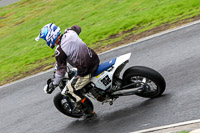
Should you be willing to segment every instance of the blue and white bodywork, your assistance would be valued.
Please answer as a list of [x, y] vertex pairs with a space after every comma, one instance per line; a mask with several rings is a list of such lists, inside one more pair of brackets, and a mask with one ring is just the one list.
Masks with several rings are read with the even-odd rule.
[[[165, 80], [162, 75], [153, 69], [143, 66], [132, 66], [126, 69], [123, 73], [122, 78], [120, 78], [120, 74], [124, 68], [124, 67], [129, 61], [131, 54], [132, 53], [128, 53], [112, 59], [99, 65], [90, 82], [79, 91], [84, 98], [80, 101], [85, 107], [80, 109], [80, 106], [77, 106], [77, 102], [75, 98], [73, 98], [67, 87], [68, 81], [72, 80], [74, 76], [77, 76], [77, 68], [71, 68], [68, 66], [66, 75], [59, 84], [60, 92], [58, 92], [54, 98], [54, 104], [57, 109], [62, 113], [70, 117], [76, 118], [80, 118], [83, 116], [90, 111], [93, 114], [94, 107], [91, 101], [88, 97], [90, 97], [99, 102], [103, 103], [109, 103], [111, 106], [115, 100], [120, 97], [123, 96], [135, 95], [146, 98], [155, 98], [160, 96], [165, 90], [166, 84]], [[45, 91], [48, 90], [48, 94], [51, 94], [54, 89], [51, 89], [50, 84], [52, 81], [52, 79], [47, 79], [47, 84], [44, 89]]]
[[103, 63], [99, 65], [98, 69], [97, 70], [94, 74], [91, 80], [91, 82], [95, 84], [96, 86], [97, 87], [103, 90], [105, 90], [111, 87], [112, 87], [112, 83], [113, 77], [114, 75], [119, 77], [121, 71], [125, 65], [129, 60], [131, 55], [131, 53], [127, 53], [129, 54], [125, 54], [113, 59]]

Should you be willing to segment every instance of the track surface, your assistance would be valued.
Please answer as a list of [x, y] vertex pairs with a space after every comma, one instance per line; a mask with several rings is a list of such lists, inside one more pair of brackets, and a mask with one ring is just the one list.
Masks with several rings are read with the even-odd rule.
[[126, 67], [127, 68], [134, 65], [141, 65], [150, 67], [160, 72], [164, 77], [166, 79], [167, 85], [166, 91], [162, 97], [155, 99], [146, 99], [135, 96], [123, 97], [115, 101], [114, 105], [111, 106], [107, 104], [102, 105], [94, 101], [95, 110], [98, 115], [97, 120], [89, 123], [80, 122], [75, 119], [67, 117], [58, 112], [55, 108], [52, 101], [55, 92], [51, 95], [44, 94], [42, 89], [47, 79], [52, 76], [52, 72], [44, 73], [15, 83], [0, 87], [0, 132], [3, 133], [78, 133], [103, 133], [101, 132], [108, 133], [110, 132], [115, 133], [127, 133], [133, 131], [165, 125], [186, 121], [197, 119], [200, 119], [200, 96], [200, 76], [200, 66], [199, 68], [200, 60], [200, 23], [194, 25], [143, 41], [131, 44], [121, 48], [100, 55], [101, 61], [105, 61], [126, 53], [131, 52], [132, 56], [129, 63]]
[[14, 3], [18, 1], [21, 1], [19, 0], [1, 0], [0, 3], [0, 7], [6, 6], [10, 4]]

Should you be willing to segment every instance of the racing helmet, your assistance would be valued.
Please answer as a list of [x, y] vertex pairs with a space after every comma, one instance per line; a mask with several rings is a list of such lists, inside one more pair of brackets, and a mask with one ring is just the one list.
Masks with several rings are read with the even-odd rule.
[[53, 49], [55, 46], [55, 42], [57, 39], [57, 38], [61, 33], [60, 28], [54, 24], [52, 23], [45, 25], [41, 30], [37, 38], [34, 39], [37, 41], [39, 41], [40, 38], [44, 39], [47, 43], [48, 46]]

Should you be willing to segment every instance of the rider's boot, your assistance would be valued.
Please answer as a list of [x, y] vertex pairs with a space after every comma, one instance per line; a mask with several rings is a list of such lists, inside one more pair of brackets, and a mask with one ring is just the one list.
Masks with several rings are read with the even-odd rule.
[[91, 113], [87, 114], [83, 114], [79, 119], [79, 121], [87, 121], [94, 120], [97, 116], [95, 112], [94, 111]]
[[79, 119], [79, 121], [87, 121], [95, 119], [97, 116], [95, 112], [93, 111], [89, 105], [85, 103], [85, 100], [86, 98], [82, 99], [81, 101], [77, 102], [77, 107], [82, 110], [83, 110], [83, 114]]

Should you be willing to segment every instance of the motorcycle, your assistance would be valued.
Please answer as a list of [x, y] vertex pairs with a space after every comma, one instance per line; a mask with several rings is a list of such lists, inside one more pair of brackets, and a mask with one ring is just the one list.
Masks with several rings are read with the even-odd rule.
[[[80, 90], [82, 94], [84, 94], [86, 99], [85, 103], [89, 105], [90, 109], [93, 110], [93, 105], [89, 97], [103, 103], [109, 103], [111, 106], [115, 100], [120, 97], [123, 96], [135, 95], [146, 98], [155, 98], [161, 96], [165, 90], [166, 84], [165, 80], [161, 74], [154, 70], [150, 68], [143, 66], [134, 66], [130, 67], [124, 71], [122, 78], [120, 78], [120, 74], [126, 64], [128, 63], [132, 53], [128, 53], [115, 58], [100, 64], [98, 68], [91, 79], [90, 83], [88, 83], [85, 87]], [[62, 91], [66, 86], [69, 80], [75, 76], [77, 72], [77, 68], [70, 68], [68, 65], [67, 72], [65, 76], [62, 80], [59, 85], [61, 92], [57, 93], [54, 98], [54, 104], [57, 109], [62, 113], [70, 117], [76, 118], [80, 118], [83, 114], [83, 110], [76, 107], [76, 103], [73, 98], [70, 97], [70, 94], [66, 94], [65, 96], [61, 94]], [[49, 83], [48, 81], [45, 87], [48, 87]], [[54, 67], [56, 72], [57, 66]]]

